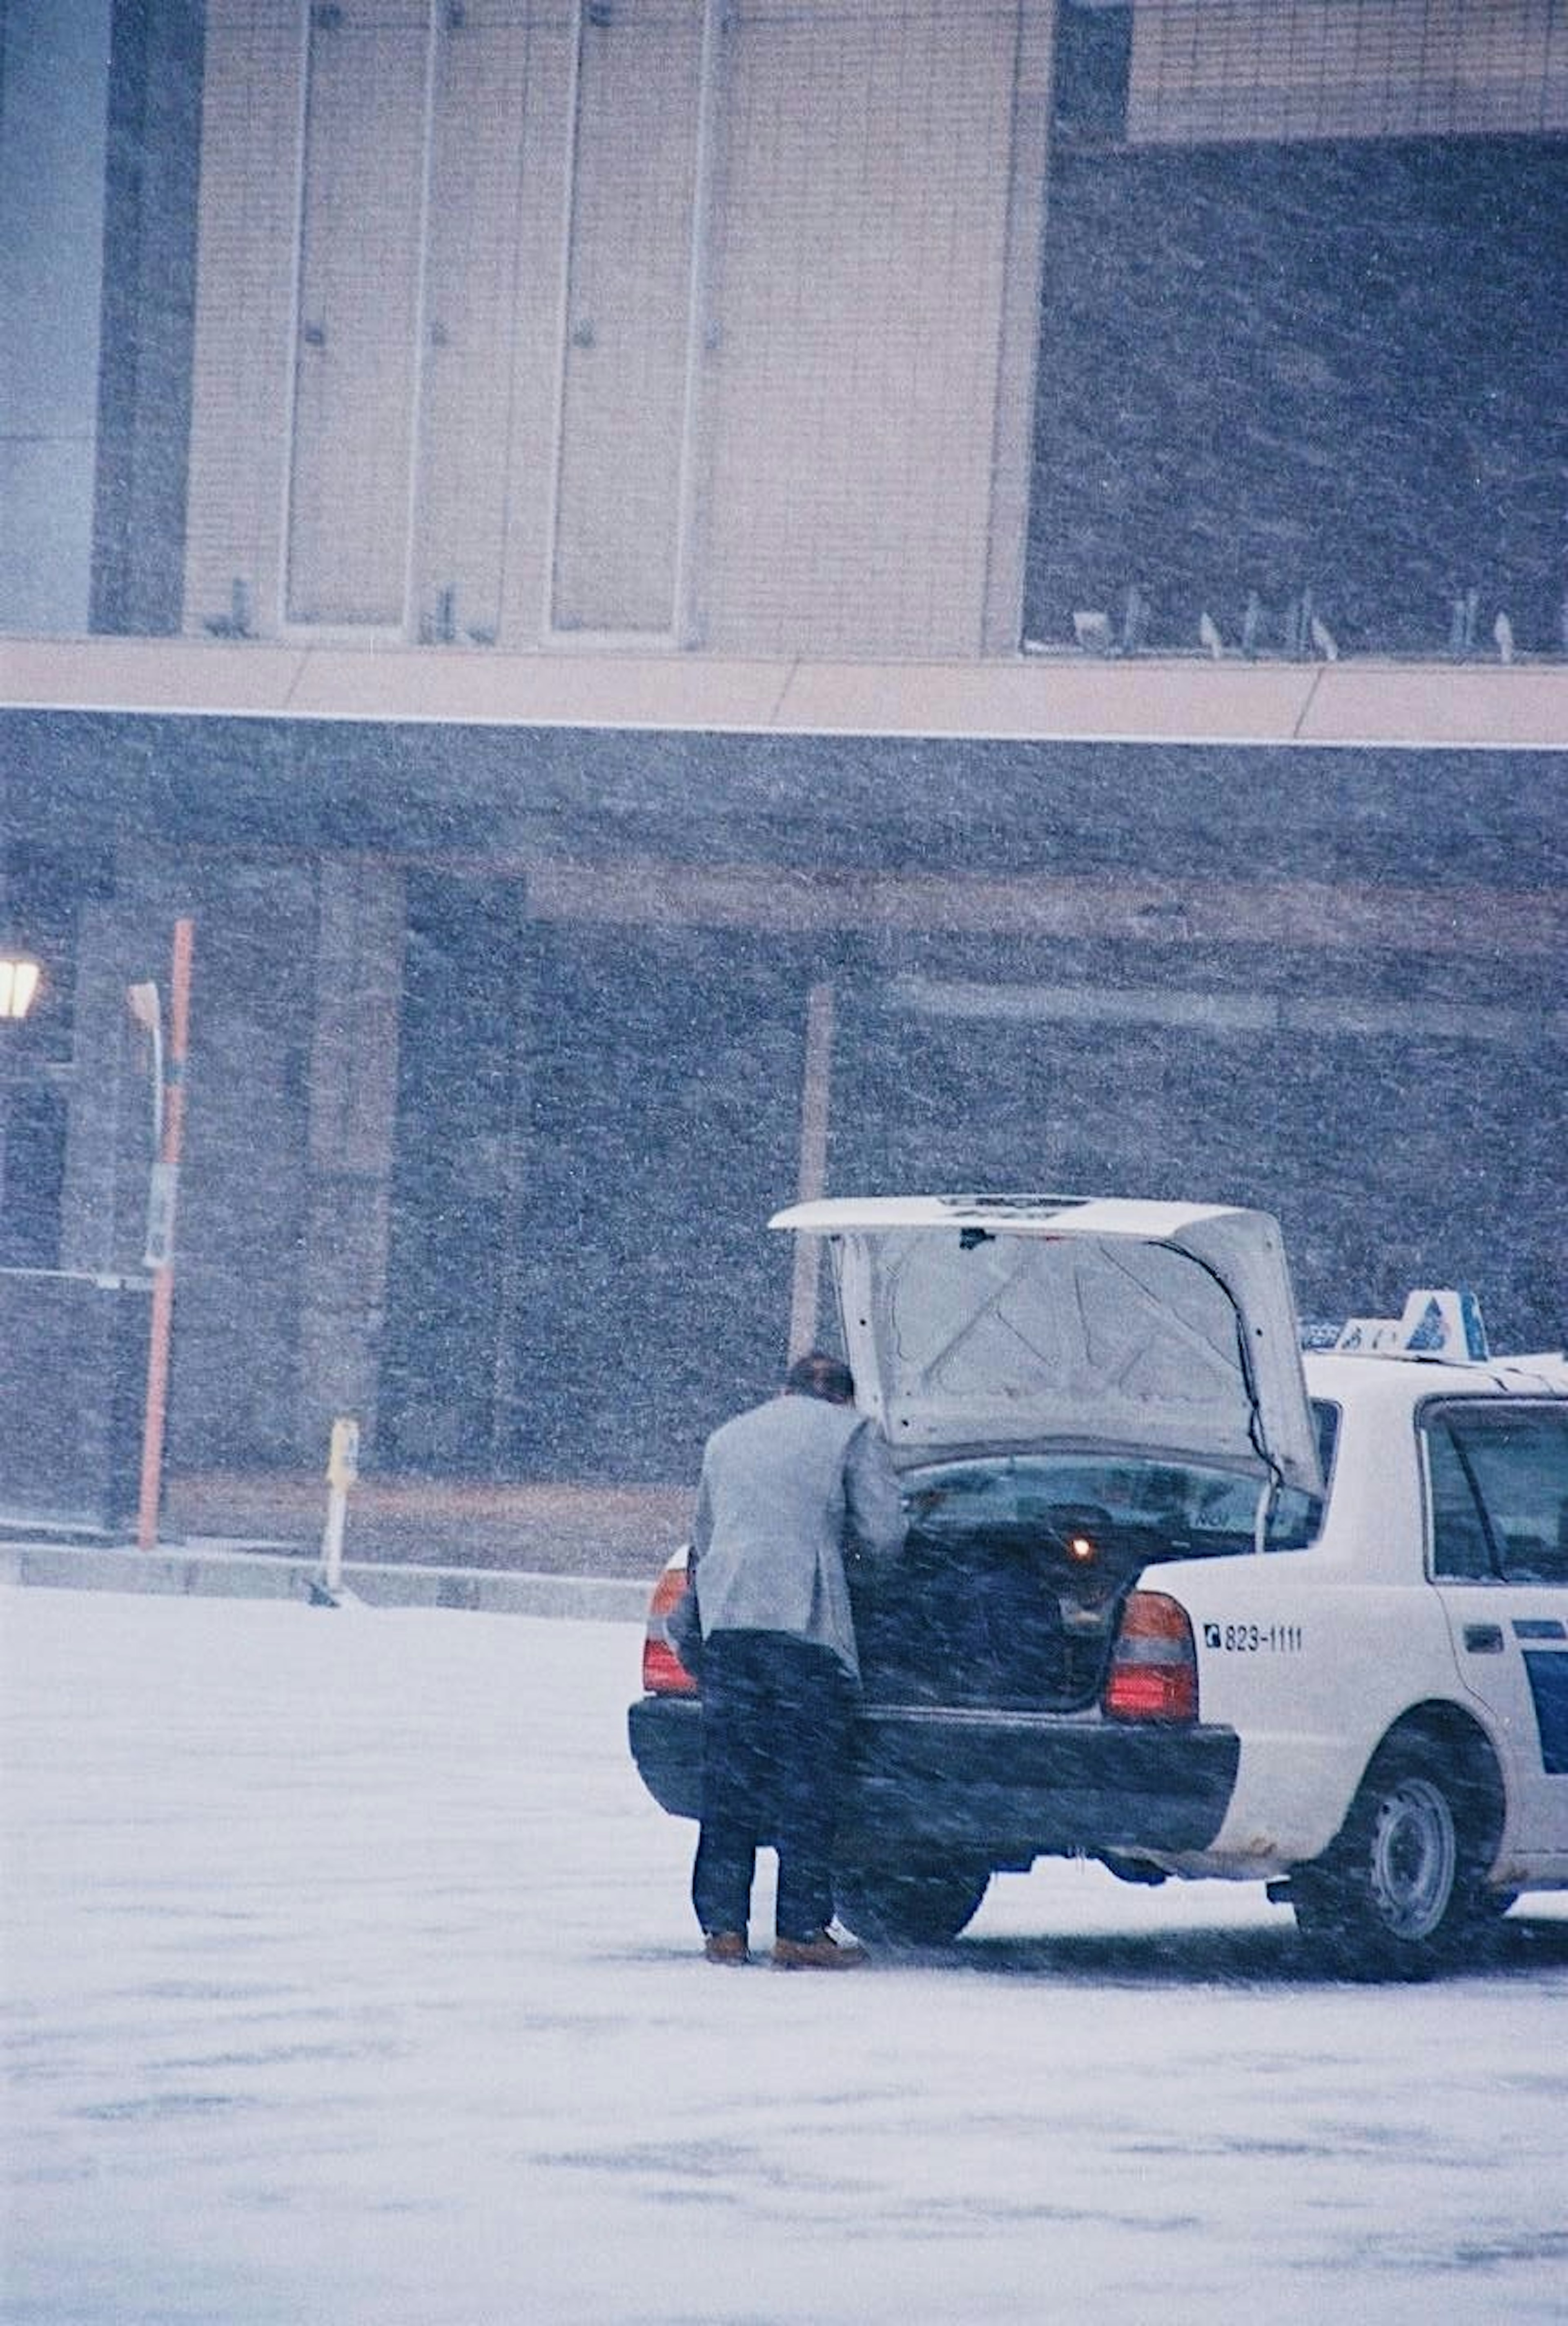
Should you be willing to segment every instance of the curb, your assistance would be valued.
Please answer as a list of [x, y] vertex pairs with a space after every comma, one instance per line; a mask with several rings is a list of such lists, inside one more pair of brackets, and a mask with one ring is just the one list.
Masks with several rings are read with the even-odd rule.
[[[215, 1549], [182, 1551], [22, 1543], [0, 1546], [0, 1585], [257, 1599], [286, 1599], [332, 1605], [319, 1589], [319, 1568], [309, 1559]], [[652, 1582], [453, 1568], [388, 1566], [347, 1561], [341, 1574], [346, 1596], [373, 1607], [418, 1607], [640, 1623], [645, 1619]], [[656, 1576], [660, 1561], [650, 1557], [650, 1578]]]

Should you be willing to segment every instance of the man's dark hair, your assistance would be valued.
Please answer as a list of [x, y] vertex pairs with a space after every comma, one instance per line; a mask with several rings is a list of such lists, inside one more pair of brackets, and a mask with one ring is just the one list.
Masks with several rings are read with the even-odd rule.
[[788, 1369], [784, 1385], [786, 1392], [816, 1397], [838, 1404], [853, 1404], [856, 1387], [849, 1368], [840, 1360], [825, 1352], [813, 1349], [794, 1361]]

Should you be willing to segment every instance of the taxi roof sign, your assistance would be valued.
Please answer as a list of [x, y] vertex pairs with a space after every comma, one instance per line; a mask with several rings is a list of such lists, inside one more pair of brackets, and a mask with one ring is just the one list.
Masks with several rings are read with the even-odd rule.
[[1452, 1288], [1421, 1288], [1409, 1293], [1399, 1318], [1352, 1317], [1344, 1324], [1331, 1345], [1337, 1352], [1416, 1355], [1460, 1363], [1488, 1361], [1489, 1353], [1479, 1304], [1468, 1287]]

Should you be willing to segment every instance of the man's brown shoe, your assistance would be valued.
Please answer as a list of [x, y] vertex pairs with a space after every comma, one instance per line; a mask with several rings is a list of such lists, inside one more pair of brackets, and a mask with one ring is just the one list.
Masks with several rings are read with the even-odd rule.
[[775, 1945], [773, 1960], [776, 1966], [784, 1968], [844, 1969], [860, 1967], [869, 1959], [865, 1948], [852, 1940], [836, 1939], [824, 1929], [802, 1940], [779, 1936]]
[[706, 1933], [704, 1949], [707, 1961], [730, 1967], [746, 1965], [750, 1959], [746, 1934], [737, 1931], [718, 1931]]

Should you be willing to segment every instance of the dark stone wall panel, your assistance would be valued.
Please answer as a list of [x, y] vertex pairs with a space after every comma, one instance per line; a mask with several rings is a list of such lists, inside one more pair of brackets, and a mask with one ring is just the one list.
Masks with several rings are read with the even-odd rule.
[[1026, 636], [1071, 645], [1075, 609], [1107, 609], [1119, 624], [1129, 585], [1147, 599], [1151, 643], [1195, 647], [1203, 610], [1236, 648], [1249, 591], [1262, 601], [1261, 651], [1285, 651], [1286, 611], [1306, 589], [1343, 649], [1402, 655], [1447, 651], [1453, 599], [1478, 591], [1476, 647], [1490, 655], [1495, 613], [1508, 610], [1520, 650], [1565, 651], [1563, 485], [1568, 453], [1568, 140], [1508, 137], [1062, 154], [1052, 176], [1026, 589]]
[[181, 628], [194, 319], [203, 46], [202, 0], [116, 0], [111, 39], [101, 347], [90, 624], [97, 633], [176, 635]]

